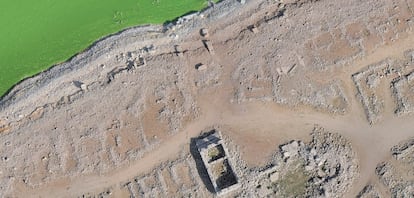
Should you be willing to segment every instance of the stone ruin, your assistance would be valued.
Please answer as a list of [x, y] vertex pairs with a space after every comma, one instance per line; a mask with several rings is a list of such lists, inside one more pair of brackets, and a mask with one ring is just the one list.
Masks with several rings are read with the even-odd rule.
[[228, 151], [224, 144], [219, 131], [214, 131], [213, 133], [203, 138], [201, 138], [196, 141], [196, 145], [198, 152], [199, 152], [211, 182], [217, 195], [223, 195], [235, 190], [240, 187], [239, 179], [233, 170], [234, 170], [231, 164], [231, 160], [228, 156]]
[[338, 133], [332, 133], [320, 127], [315, 127], [311, 135], [313, 139], [309, 142], [303, 142], [299, 140], [293, 140], [279, 146], [279, 151], [273, 156], [272, 163], [262, 169], [250, 173], [253, 175], [249, 179], [250, 183], [256, 185], [248, 190], [242, 197], [333, 197], [344, 197], [345, 193], [350, 189], [353, 182], [359, 173], [358, 160], [350, 142]]

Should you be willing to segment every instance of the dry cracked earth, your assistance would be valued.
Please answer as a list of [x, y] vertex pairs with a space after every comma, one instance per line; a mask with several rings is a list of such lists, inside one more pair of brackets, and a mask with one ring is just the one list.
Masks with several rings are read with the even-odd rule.
[[223, 197], [414, 197], [414, 28], [414, 0], [249, 0], [245, 1], [225, 0], [201, 12], [183, 17], [169, 25], [136, 27], [129, 29], [96, 42], [88, 49], [67, 61], [18, 84], [0, 101], [0, 197], [215, 197], [214, 192], [193, 143], [200, 134], [213, 130], [221, 132], [241, 188], [228, 193]]

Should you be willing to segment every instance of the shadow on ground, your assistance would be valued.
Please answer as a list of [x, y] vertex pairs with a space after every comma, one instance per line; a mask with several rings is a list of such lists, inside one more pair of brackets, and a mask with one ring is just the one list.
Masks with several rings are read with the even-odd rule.
[[197, 138], [191, 138], [190, 147], [190, 151], [193, 158], [195, 160], [197, 171], [202, 181], [209, 192], [214, 193], [215, 193], [215, 191], [212, 183], [210, 179], [205, 166], [203, 162], [200, 154], [198, 151], [196, 144], [197, 139], [199, 139], [207, 136], [212, 133], [214, 133], [214, 129], [213, 131], [208, 132]]

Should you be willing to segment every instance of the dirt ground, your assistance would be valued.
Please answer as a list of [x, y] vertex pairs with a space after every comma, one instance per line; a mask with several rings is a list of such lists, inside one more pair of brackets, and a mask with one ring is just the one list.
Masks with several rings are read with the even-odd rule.
[[[103, 39], [70, 60], [16, 85], [0, 102], [0, 197], [173, 197], [177, 196], [208, 197], [214, 196], [194, 155], [191, 142], [202, 133], [213, 129], [220, 130], [227, 145], [242, 187], [226, 196], [247, 197], [298, 196], [313, 195], [323, 197], [414, 197], [414, 125], [414, 34], [414, 0], [358, 0], [340, 1], [274, 0], [247, 1], [243, 4], [235, 0], [225, 0], [204, 11], [181, 18], [172, 25], [136, 27]], [[296, 173], [303, 170], [308, 171], [298, 176], [314, 178], [299, 195], [286, 190], [291, 182], [282, 175], [274, 181], [275, 173]], [[318, 171], [319, 158], [326, 158], [324, 164], [336, 163], [339, 171], [329, 176], [331, 168], [325, 173]], [[292, 140], [300, 142], [295, 155], [290, 151]], [[258, 188], [263, 183], [276, 187], [272, 190]]]

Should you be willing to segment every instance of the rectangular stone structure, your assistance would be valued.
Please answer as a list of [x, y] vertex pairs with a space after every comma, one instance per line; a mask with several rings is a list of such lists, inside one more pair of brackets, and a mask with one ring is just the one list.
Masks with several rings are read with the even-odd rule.
[[230, 192], [240, 187], [239, 179], [236, 174], [231, 164], [231, 160], [228, 156], [228, 152], [221, 138], [221, 133], [218, 131], [214, 131], [213, 133], [203, 138], [201, 138], [196, 141], [196, 145], [208, 174], [211, 182], [217, 195], [221, 196]]

